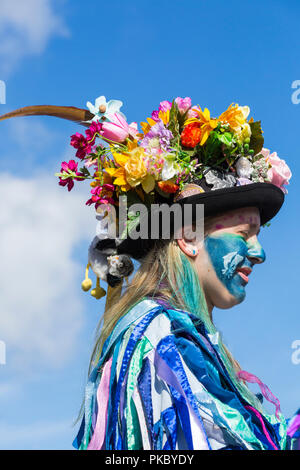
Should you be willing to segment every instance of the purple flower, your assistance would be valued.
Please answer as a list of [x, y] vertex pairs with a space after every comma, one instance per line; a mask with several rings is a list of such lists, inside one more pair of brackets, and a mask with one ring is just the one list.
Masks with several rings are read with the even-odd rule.
[[244, 177], [239, 177], [241, 178], [237, 178], [236, 183], [237, 186], [239, 186], [251, 184], [254, 182], [249, 179]]
[[160, 120], [159, 115], [159, 111], [155, 110], [154, 110], [151, 115], [152, 119], [157, 122]]
[[170, 143], [173, 138], [172, 132], [167, 129], [164, 125], [161, 119], [158, 123], [151, 127], [150, 131], [146, 135], [141, 141], [141, 145], [144, 149], [148, 150], [155, 149], [160, 149], [164, 151], [170, 150]]

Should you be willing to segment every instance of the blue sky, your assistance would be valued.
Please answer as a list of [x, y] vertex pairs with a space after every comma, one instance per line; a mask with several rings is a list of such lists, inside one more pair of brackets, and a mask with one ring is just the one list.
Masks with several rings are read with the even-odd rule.
[[[218, 115], [233, 102], [250, 106], [252, 117], [262, 120], [266, 146], [288, 162], [293, 174], [284, 206], [269, 228], [261, 229], [260, 240], [267, 254], [267, 261], [254, 269], [247, 287], [247, 299], [232, 310], [215, 311], [215, 320], [227, 344], [244, 368], [260, 377], [279, 398], [285, 415], [290, 417], [300, 405], [300, 366], [292, 363], [292, 341], [300, 340], [299, 299], [299, 197], [296, 189], [299, 182], [299, 154], [300, 106], [291, 102], [293, 80], [300, 79], [298, 22], [300, 6], [296, 1], [253, 1], [161, 0], [113, 0], [109, 2], [69, 0], [25, 0], [6, 1], [0, 0], [0, 79], [6, 82], [6, 104], [0, 104], [1, 113], [30, 104], [71, 105], [81, 107], [101, 95], [123, 101], [123, 111], [130, 122], [144, 120], [161, 100], [190, 96], [194, 104], [208, 107], [213, 115]], [[81, 402], [95, 328], [103, 309], [103, 301], [96, 301], [80, 289], [89, 241], [95, 233], [94, 210], [84, 207], [88, 188], [78, 188], [70, 194], [58, 185], [54, 175], [61, 161], [73, 156], [68, 137], [79, 129], [75, 124], [52, 118], [35, 117], [4, 122], [0, 124], [1, 272], [0, 340], [6, 343], [6, 365], [0, 365], [0, 448], [5, 449], [69, 449], [77, 430], [72, 425]]]

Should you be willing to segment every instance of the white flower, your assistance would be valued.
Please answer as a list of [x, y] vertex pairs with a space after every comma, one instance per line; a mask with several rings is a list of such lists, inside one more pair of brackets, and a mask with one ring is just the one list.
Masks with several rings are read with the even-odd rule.
[[161, 176], [163, 181], [166, 181], [174, 177], [178, 172], [178, 165], [175, 160], [175, 154], [165, 154], [164, 157], [164, 164], [162, 169]]
[[94, 116], [91, 121], [85, 121], [89, 123], [94, 121], [107, 120], [111, 121], [112, 117], [115, 113], [119, 113], [126, 121], [126, 118], [124, 114], [119, 111], [122, 106], [123, 102], [119, 100], [111, 100], [107, 102], [105, 96], [99, 96], [95, 101], [94, 105], [88, 101], [86, 105], [89, 110]]
[[237, 173], [238, 177], [242, 178], [246, 178], [250, 179], [250, 177], [252, 173], [253, 170], [251, 162], [245, 157], [240, 157], [236, 163], [235, 166]]

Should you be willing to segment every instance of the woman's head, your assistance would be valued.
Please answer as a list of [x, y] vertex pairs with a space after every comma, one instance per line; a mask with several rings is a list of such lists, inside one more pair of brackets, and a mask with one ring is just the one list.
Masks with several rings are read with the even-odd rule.
[[[242, 301], [245, 295], [244, 289], [246, 282], [243, 271], [236, 272], [236, 268], [252, 267], [255, 263], [263, 262], [265, 258], [264, 252], [257, 240], [260, 224], [259, 210], [255, 208], [245, 208], [224, 213], [217, 216], [206, 218], [204, 226], [205, 238], [201, 241], [190, 241], [185, 239], [159, 240], [144, 259], [131, 282], [120, 299], [116, 302], [106, 311], [98, 329], [98, 336], [92, 356], [90, 366], [90, 371], [98, 362], [104, 342], [111, 333], [118, 320], [133, 306], [145, 297], [158, 297], [167, 301], [171, 306], [191, 313], [203, 323], [208, 333], [212, 334], [216, 332], [210, 312], [214, 306], [228, 308]], [[260, 404], [256, 398], [243, 383], [238, 381], [235, 374], [241, 368], [219, 338], [220, 354], [232, 379], [239, 390], [256, 408], [260, 410]], [[220, 264], [220, 259], [224, 265]]]
[[215, 306], [219, 308], [229, 308], [243, 301], [245, 297], [245, 287], [254, 264], [261, 263], [265, 260], [265, 254], [257, 238], [260, 228], [260, 217], [258, 209], [254, 207], [247, 207], [226, 212], [209, 218], [205, 224], [205, 235], [204, 240], [195, 240], [191, 241], [185, 238], [178, 239], [178, 245], [185, 255], [193, 258], [195, 268], [210, 311]]

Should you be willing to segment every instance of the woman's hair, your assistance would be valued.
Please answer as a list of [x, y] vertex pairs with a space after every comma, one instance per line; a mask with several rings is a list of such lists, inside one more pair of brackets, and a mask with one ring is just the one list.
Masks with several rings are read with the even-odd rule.
[[[106, 310], [97, 328], [96, 335], [96, 341], [91, 358], [89, 372], [93, 369], [99, 361], [105, 340], [109, 337], [119, 319], [125, 315], [134, 305], [144, 298], [159, 298], [165, 301], [173, 307], [191, 313], [199, 318], [199, 322], [203, 322], [208, 333], [213, 334], [217, 332], [207, 308], [206, 302], [194, 264], [194, 259], [186, 256], [181, 250], [176, 241], [172, 240], [159, 240], [143, 260], [138, 270], [122, 296]], [[261, 403], [257, 398], [248, 388], [244, 382], [237, 379], [236, 374], [240, 369], [239, 365], [219, 338], [219, 348], [221, 357], [233, 382], [245, 399], [257, 409], [262, 412]], [[205, 234], [207, 234], [213, 217], [208, 217], [205, 221]]]

